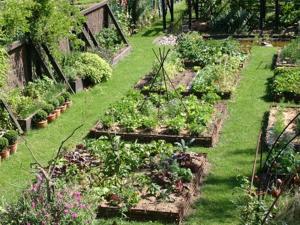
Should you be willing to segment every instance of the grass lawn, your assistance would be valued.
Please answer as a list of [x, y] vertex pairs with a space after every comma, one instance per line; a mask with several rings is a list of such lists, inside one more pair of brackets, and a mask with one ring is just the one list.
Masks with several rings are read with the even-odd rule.
[[[235, 206], [231, 203], [233, 190], [236, 185], [236, 175], [250, 175], [256, 143], [264, 112], [268, 110], [269, 104], [264, 99], [267, 79], [273, 75], [270, 67], [275, 48], [259, 47], [254, 47], [249, 64], [242, 72], [242, 79], [236, 93], [234, 100], [230, 101], [229, 106], [230, 115], [223, 128], [220, 142], [215, 149], [206, 149], [196, 148], [192, 150], [208, 152], [209, 160], [211, 164], [211, 173], [204, 185], [201, 198], [195, 206], [193, 213], [184, 224], [203, 224], [207, 225], [238, 224], [237, 212]], [[66, 145], [70, 146], [79, 143], [99, 117], [110, 104], [120, 99], [127, 91], [131, 89], [136, 81], [151, 69], [154, 58], [152, 51], [154, 38], [162, 32], [159, 23], [149, 29], [129, 39], [133, 47], [132, 53], [115, 67], [112, 79], [105, 83], [73, 97], [74, 106], [46, 129], [30, 132], [24, 138], [39, 160], [44, 163], [52, 158], [61, 141], [70, 134], [72, 130], [82, 123], [84, 125]], [[20, 191], [30, 184], [30, 165], [33, 160], [23, 141], [16, 155], [12, 156], [10, 160], [3, 162], [0, 168], [0, 196], [9, 202], [18, 198]], [[120, 224], [162, 224], [157, 222], [129, 222], [118, 219], [112, 220], [99, 220], [97, 224], [112, 224], [112, 221], [116, 221]]]

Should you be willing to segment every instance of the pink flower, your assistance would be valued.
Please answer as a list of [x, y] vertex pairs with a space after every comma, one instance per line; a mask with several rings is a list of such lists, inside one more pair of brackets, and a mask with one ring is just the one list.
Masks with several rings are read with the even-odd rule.
[[69, 210], [65, 209], [64, 212], [65, 215], [69, 213]]
[[34, 210], [36, 206], [35, 202], [31, 202], [33, 203], [31, 205]]
[[72, 216], [71, 214], [72, 219], [76, 219], [78, 216], [78, 214], [76, 213], [72, 213]]
[[85, 209], [87, 207], [83, 204], [80, 204], [80, 209]]

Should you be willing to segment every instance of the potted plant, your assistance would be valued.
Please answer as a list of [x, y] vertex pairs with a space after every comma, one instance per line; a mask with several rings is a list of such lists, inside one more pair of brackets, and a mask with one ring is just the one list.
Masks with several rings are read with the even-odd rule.
[[35, 124], [37, 127], [38, 128], [43, 128], [47, 127], [48, 123], [47, 118], [47, 112], [46, 112], [43, 110], [39, 110], [33, 117], [32, 119]]
[[63, 95], [61, 96], [63, 96], [65, 100], [65, 105], [68, 107], [66, 108], [70, 108], [72, 104], [71, 98], [71, 94], [69, 92], [65, 92], [61, 94]]
[[57, 99], [59, 102], [60, 107], [59, 107], [61, 111], [61, 113], [65, 112], [67, 107], [65, 104], [65, 98], [61, 95], [57, 97]]
[[0, 137], [0, 155], [3, 161], [4, 160], [8, 158], [9, 158], [10, 152], [8, 148], [9, 143], [7, 139], [4, 137]]
[[51, 104], [45, 104], [42, 109], [48, 114], [47, 118], [48, 122], [49, 123], [53, 122], [56, 118], [56, 113], [54, 111], [54, 106]]
[[61, 112], [60, 108], [59, 107], [59, 101], [56, 99], [51, 99], [53, 100], [49, 101], [49, 104], [53, 105], [54, 109], [54, 113], [56, 114], [56, 118], [58, 118], [60, 116]]
[[9, 146], [8, 147], [10, 151], [10, 154], [14, 154], [17, 150], [18, 140], [18, 132], [14, 130], [11, 130], [7, 131], [4, 135], [4, 139], [5, 137], [8, 141]]

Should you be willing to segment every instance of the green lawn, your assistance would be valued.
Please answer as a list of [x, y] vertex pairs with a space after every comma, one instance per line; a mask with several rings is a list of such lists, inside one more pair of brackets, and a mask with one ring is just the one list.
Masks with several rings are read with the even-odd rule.
[[[270, 67], [275, 48], [254, 47], [249, 64], [242, 72], [242, 78], [234, 99], [229, 104], [230, 115], [226, 122], [222, 131], [220, 142], [215, 149], [207, 149], [195, 148], [194, 151], [205, 151], [209, 153], [209, 160], [211, 164], [211, 173], [203, 187], [201, 199], [195, 206], [193, 213], [184, 224], [204, 224], [208, 225], [227, 224], [237, 224], [237, 211], [231, 202], [233, 189], [236, 185], [236, 175], [250, 175], [257, 138], [264, 112], [268, 109], [269, 103], [265, 102], [263, 97], [265, 94], [267, 78], [273, 76]], [[51, 158], [63, 139], [70, 134], [72, 130], [82, 123], [85, 124], [66, 145], [70, 146], [79, 143], [99, 117], [110, 104], [120, 99], [127, 91], [131, 89], [136, 81], [151, 69], [154, 58], [152, 51], [154, 38], [162, 32], [158, 23], [149, 30], [129, 39], [133, 47], [132, 53], [114, 68], [113, 78], [109, 81], [85, 92], [79, 94], [73, 97], [74, 106], [57, 121], [44, 130], [33, 131], [24, 136], [30, 147], [41, 161], [45, 163]], [[23, 143], [19, 146], [19, 152], [9, 160], [2, 163], [0, 167], [0, 196], [8, 201], [15, 200], [19, 195], [20, 191], [30, 183], [30, 164], [34, 161]], [[116, 218], [119, 224], [162, 224], [157, 222], [152, 223], [140, 222], [127, 222]], [[107, 224], [111, 225], [113, 220], [100, 220], [98, 224]]]

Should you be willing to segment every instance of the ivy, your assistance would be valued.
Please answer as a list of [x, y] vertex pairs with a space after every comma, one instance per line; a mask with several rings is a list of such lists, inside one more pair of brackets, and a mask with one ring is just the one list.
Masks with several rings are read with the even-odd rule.
[[7, 77], [8, 63], [8, 58], [7, 53], [5, 49], [0, 47], [0, 87], [2, 87], [6, 82]]

